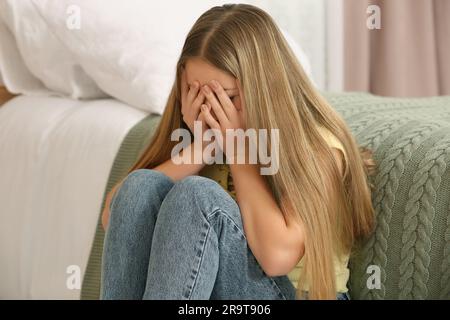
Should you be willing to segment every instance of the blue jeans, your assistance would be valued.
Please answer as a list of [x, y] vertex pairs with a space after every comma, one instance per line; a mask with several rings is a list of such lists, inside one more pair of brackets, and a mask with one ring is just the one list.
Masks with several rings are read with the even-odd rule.
[[[295, 299], [295, 289], [287, 276], [269, 277], [264, 273], [248, 246], [244, 232], [239, 208], [236, 202], [213, 180], [197, 176], [190, 176], [176, 183], [160, 172], [147, 169], [140, 169], [129, 174], [112, 199], [109, 225], [106, 233], [103, 254], [101, 288], [101, 299], [235, 299], [239, 300], [256, 299]], [[341, 293], [338, 298], [346, 298]]]

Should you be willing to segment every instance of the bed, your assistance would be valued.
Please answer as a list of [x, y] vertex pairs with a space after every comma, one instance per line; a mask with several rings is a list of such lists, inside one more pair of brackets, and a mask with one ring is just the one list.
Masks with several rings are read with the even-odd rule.
[[77, 276], [84, 274], [96, 225], [104, 191], [112, 164], [123, 140], [133, 126], [146, 117], [147, 113], [131, 107], [112, 99], [89, 101], [78, 101], [64, 98], [16, 96], [0, 107], [0, 299], [76, 299], [80, 297], [81, 278], [68, 290], [67, 282], [70, 275]]

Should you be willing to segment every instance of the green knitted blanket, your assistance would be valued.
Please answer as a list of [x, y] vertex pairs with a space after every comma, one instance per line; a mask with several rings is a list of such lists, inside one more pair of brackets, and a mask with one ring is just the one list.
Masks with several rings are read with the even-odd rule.
[[81, 295], [81, 300], [92, 300], [99, 299], [100, 295], [101, 268], [102, 258], [103, 242], [105, 234], [101, 222], [101, 213], [103, 210], [106, 196], [112, 188], [116, 184], [125, 177], [128, 170], [135, 162], [148, 144], [153, 133], [159, 121], [160, 117], [155, 115], [149, 115], [135, 125], [128, 133], [122, 142], [112, 166], [103, 198], [102, 205], [91, 250], [83, 280]]
[[[350, 261], [351, 275], [348, 286], [353, 299], [450, 299], [450, 97], [442, 97], [407, 99], [380, 97], [362, 93], [326, 93], [325, 97], [346, 120], [360, 145], [373, 149], [379, 172], [371, 179], [375, 186], [372, 198], [376, 214], [377, 226], [373, 235], [352, 256]], [[156, 124], [160, 117], [150, 116], [135, 126], [124, 140], [113, 165], [105, 194], [123, 176], [127, 168], [131, 166], [150, 138], [152, 125]], [[99, 222], [84, 279], [81, 299], [99, 299], [101, 256], [104, 235]]]

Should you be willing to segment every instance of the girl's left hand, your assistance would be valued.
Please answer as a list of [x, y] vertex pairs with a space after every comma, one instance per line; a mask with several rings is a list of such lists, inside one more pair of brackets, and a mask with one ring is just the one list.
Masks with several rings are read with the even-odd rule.
[[[221, 85], [217, 81], [213, 80], [209, 85], [205, 85], [202, 87], [202, 91], [208, 103], [201, 106], [201, 111], [204, 115], [204, 118], [209, 127], [213, 129], [217, 129], [221, 131], [223, 139], [222, 143], [218, 142], [225, 154], [226, 129], [234, 130], [239, 129], [245, 129], [244, 113], [242, 109], [238, 110], [233, 103]], [[212, 114], [211, 111], [214, 111], [215, 118]]]

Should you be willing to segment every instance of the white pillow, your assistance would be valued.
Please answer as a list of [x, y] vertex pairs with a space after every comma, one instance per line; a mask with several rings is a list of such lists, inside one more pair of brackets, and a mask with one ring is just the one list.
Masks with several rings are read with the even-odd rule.
[[0, 65], [1, 81], [0, 85], [6, 86], [9, 92], [17, 94], [26, 94], [30, 95], [39, 93], [44, 94], [48, 94], [48, 91], [39, 79], [32, 75], [28, 68], [26, 66], [17, 47], [14, 37], [0, 18]]
[[[115, 0], [102, 1], [82, 0], [40, 0], [22, 1], [8, 0], [0, 4], [2, 15], [18, 41], [20, 51], [31, 73], [41, 80], [47, 87], [75, 98], [101, 98], [104, 92], [135, 107], [158, 114], [162, 113], [175, 76], [175, 69], [186, 35], [194, 23], [203, 12], [215, 5], [219, 5], [228, 2], [216, 0], [188, 1], [169, 0], [161, 1], [135, 0], [131, 1]], [[304, 66], [309, 64], [300, 48], [288, 35], [288, 40]], [[76, 28], [78, 21], [80, 29]]]
[[[175, 67], [188, 31], [200, 14], [208, 9], [213, 2], [218, 3], [224, 1], [153, 1], [143, 0], [125, 1], [121, 0], [95, 1], [86, 0], [78, 1], [69, 0], [45, 1], [37, 0], [33, 2], [50, 28], [76, 58], [86, 72], [103, 91], [135, 107], [156, 113], [162, 113], [175, 76]], [[67, 9], [75, 3], [79, 6], [82, 27], [78, 30], [72, 30], [66, 27], [67, 18], [71, 16], [66, 13]]]
[[108, 97], [97, 86], [85, 73], [76, 59], [62, 41], [56, 37], [54, 31], [48, 26], [46, 21], [31, 1], [2, 0], [0, 4], [0, 17], [4, 24], [0, 30], [0, 36], [2, 43], [0, 47], [1, 67], [5, 83], [12, 92], [19, 93], [26, 93], [45, 92], [45, 87], [54, 92], [74, 98], [99, 98]]

